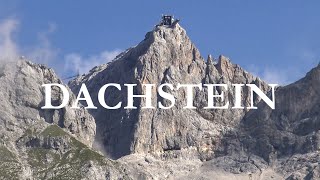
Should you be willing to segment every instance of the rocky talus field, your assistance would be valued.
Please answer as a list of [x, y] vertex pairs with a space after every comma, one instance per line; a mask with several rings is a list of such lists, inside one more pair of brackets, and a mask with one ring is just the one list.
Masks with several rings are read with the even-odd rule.
[[[320, 65], [314, 68], [303, 78], [289, 85], [277, 87], [275, 94], [277, 107], [273, 110], [256, 95], [253, 100], [259, 109], [231, 109], [235, 97], [234, 90], [226, 91], [226, 98], [230, 103], [230, 109], [203, 109], [207, 104], [207, 88], [194, 90], [194, 104], [197, 109], [184, 109], [187, 89], [167, 90], [178, 99], [172, 109], [142, 109], [145, 99], [137, 99], [133, 102], [138, 109], [104, 109], [98, 102], [98, 92], [101, 86], [108, 83], [128, 84], [138, 84], [134, 94], [144, 94], [143, 84], [197, 84], [201, 83], [220, 84], [255, 84], [266, 94], [270, 95], [270, 89], [266, 82], [246, 71], [238, 65], [232, 63], [230, 59], [221, 55], [216, 59], [209, 55], [205, 60], [179, 23], [171, 27], [159, 26], [147, 33], [144, 39], [137, 45], [128, 49], [120, 54], [111, 62], [95, 67], [87, 73], [72, 80], [66, 85], [71, 95], [69, 104], [64, 108], [57, 110], [40, 109], [44, 105], [45, 93], [42, 84], [54, 83], [65, 84], [53, 70], [43, 65], [35, 64], [25, 59], [0, 62], [0, 179], [92, 179], [96, 180], [109, 179], [181, 179], [204, 180], [226, 179], [263, 180], [276, 179], [298, 180], [320, 179]], [[85, 83], [97, 108], [93, 110], [70, 108], [83, 82]], [[110, 106], [122, 101], [123, 105], [127, 103], [127, 93], [113, 88], [107, 88], [105, 99]], [[63, 98], [59, 88], [53, 88], [52, 93], [52, 104], [59, 104]], [[243, 106], [249, 106], [251, 100], [249, 88], [244, 88], [242, 95]], [[170, 102], [153, 93], [152, 100], [154, 105], [158, 102], [168, 106]], [[218, 103], [224, 106], [224, 101]], [[217, 89], [220, 93], [223, 89]]]

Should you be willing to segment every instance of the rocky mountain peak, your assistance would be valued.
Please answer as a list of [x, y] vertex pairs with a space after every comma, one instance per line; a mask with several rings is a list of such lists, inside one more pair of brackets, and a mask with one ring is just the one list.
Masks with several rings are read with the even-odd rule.
[[[26, 61], [0, 63], [0, 95], [2, 102], [0, 106], [0, 179], [48, 179], [52, 177], [60, 179], [210, 179], [225, 179], [229, 177], [240, 179], [262, 179], [266, 178], [281, 179], [319, 179], [320, 122], [319, 101], [320, 65], [313, 69], [302, 79], [287, 86], [276, 88], [276, 109], [269, 108], [254, 95], [254, 101], [259, 109], [231, 109], [235, 95], [232, 88], [226, 91], [217, 87], [216, 92], [225, 92], [225, 99], [231, 103], [229, 109], [203, 109], [207, 104], [207, 89], [194, 89], [194, 109], [185, 109], [186, 89], [168, 90], [176, 99], [176, 105], [170, 109], [142, 109], [146, 99], [138, 98], [133, 101], [137, 109], [121, 109], [112, 110], [101, 107], [97, 97], [99, 89], [106, 83], [133, 83], [137, 84], [134, 94], [144, 94], [143, 84], [151, 83], [157, 86], [164, 83], [199, 84], [199, 83], [226, 84], [241, 83], [241, 84], [254, 83], [266, 94], [270, 90], [265, 82], [247, 72], [237, 64], [233, 64], [229, 58], [221, 55], [216, 63], [210, 54], [206, 63], [180, 24], [172, 26], [157, 26], [136, 46], [128, 49], [116, 57], [112, 62], [95, 67], [86, 74], [69, 82], [72, 91], [77, 94], [82, 83], [86, 84], [94, 103], [99, 108], [88, 111], [84, 109], [71, 109], [70, 105], [76, 99], [73, 94], [66, 108], [56, 110], [43, 110], [44, 93], [41, 85], [47, 83], [63, 83], [55, 74], [52, 69]], [[123, 85], [121, 90], [109, 88], [105, 94], [105, 100], [111, 107], [121, 101], [124, 106], [127, 102], [127, 92]], [[251, 100], [248, 88], [244, 88], [241, 98], [242, 106], [248, 106]], [[156, 105], [159, 101], [166, 106], [168, 102], [153, 91], [151, 104]], [[52, 93], [53, 102], [59, 103], [62, 99], [60, 90], [53, 88]], [[107, 156], [103, 156], [90, 148], [92, 142], [95, 148], [104, 152]], [[223, 106], [225, 101], [217, 99], [215, 106]], [[118, 159], [110, 162], [106, 157]]]
[[207, 58], [207, 63], [209, 64], [213, 64], [214, 62], [214, 60], [211, 54], [209, 54]]
[[306, 78], [311, 78], [312, 81], [319, 82], [320, 80], [320, 62], [317, 66], [307, 73]]
[[[173, 26], [169, 26], [171, 27], [165, 26], [156, 26], [151, 32], [152, 36], [155, 40], [156, 42], [157, 40], [162, 41], [163, 39], [166, 40], [175, 39], [181, 43], [182, 40], [188, 40], [190, 41], [187, 35], [186, 34], [186, 30], [179, 25], [180, 24], [176, 24]], [[146, 34], [148, 35], [150, 32]]]
[[146, 34], [145, 39], [141, 42], [135, 47], [128, 52], [131, 57], [128, 59], [134, 59], [140, 57], [141, 60], [143, 57], [147, 57], [151, 60], [156, 61], [165, 62], [169, 63], [173, 65], [185, 64], [189, 64], [195, 61], [204, 59], [201, 56], [199, 51], [191, 41], [187, 35], [186, 31], [178, 24], [171, 27], [163, 26], [157, 26], [151, 31]]
[[[139, 109], [125, 109], [109, 110], [98, 106], [98, 110], [89, 111], [95, 118], [97, 125], [97, 131], [96, 142], [104, 147], [105, 151], [115, 159], [131, 153], [143, 153], [147, 152], [165, 155], [172, 153], [176, 153], [195, 158], [208, 159], [212, 158], [220, 138], [221, 134], [239, 123], [240, 119], [244, 116], [246, 110], [236, 110], [230, 109], [225, 111], [209, 110], [203, 110], [207, 103], [205, 87], [203, 91], [195, 90], [194, 104], [198, 108], [194, 110], [188, 110], [181, 108], [185, 105], [186, 93], [185, 89], [170, 92], [177, 98], [176, 106], [170, 110], [152, 109], [142, 109], [145, 99], [135, 99], [135, 105]], [[237, 65], [232, 64], [228, 57], [220, 56], [218, 64], [205, 62], [199, 51], [189, 38], [186, 32], [178, 23], [174, 27], [158, 26], [146, 34], [145, 39], [136, 46], [122, 53], [112, 62], [95, 68], [86, 75], [71, 81], [69, 85], [73, 92], [77, 93], [82, 83], [86, 84], [93, 100], [97, 102], [98, 91], [101, 86], [108, 83], [116, 83], [120, 84], [131, 83], [138, 84], [135, 94], [144, 94], [142, 84], [154, 84], [159, 85], [165, 83], [177, 84], [222, 83], [251, 83], [257, 79]], [[125, 105], [127, 101], [127, 95], [125, 90], [121, 91], [111, 89], [106, 91], [105, 100], [113, 106], [120, 101]], [[156, 105], [159, 101], [166, 104], [165, 100], [153, 94], [152, 103]], [[234, 96], [233, 90], [227, 92], [226, 99], [232, 104]], [[245, 105], [250, 102], [247, 89], [243, 95]], [[267, 85], [259, 80], [263, 90], [268, 91]], [[212, 61], [213, 57], [209, 57], [208, 61]], [[182, 149], [187, 149], [183, 154]], [[225, 102], [219, 102], [220, 106]], [[206, 136], [206, 141], [202, 138]]]

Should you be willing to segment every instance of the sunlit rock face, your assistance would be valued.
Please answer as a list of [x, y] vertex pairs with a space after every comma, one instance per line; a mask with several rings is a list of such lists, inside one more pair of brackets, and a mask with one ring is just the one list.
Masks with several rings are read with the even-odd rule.
[[[10, 139], [13, 140], [23, 134], [26, 130], [32, 126], [36, 126], [40, 122], [46, 122], [51, 124], [55, 124], [65, 129], [89, 146], [91, 146], [95, 135], [95, 122], [91, 115], [85, 109], [70, 109], [71, 105], [75, 98], [72, 94], [69, 105], [64, 108], [56, 110], [45, 110], [41, 109], [44, 103], [44, 91], [43, 84], [52, 83], [63, 83], [55, 74], [52, 69], [50, 69], [42, 65], [37, 65], [27, 61], [21, 60], [15, 62], [3, 62], [0, 71], [0, 95], [2, 101], [0, 105], [0, 123], [1, 129], [6, 130], [1, 132]], [[54, 88], [52, 91], [52, 102], [55, 104], [59, 104], [62, 98], [62, 94], [59, 88]]]
[[[96, 130], [96, 126], [93, 117], [84, 109], [70, 109], [71, 104], [75, 98], [70, 90], [70, 103], [64, 108], [57, 110], [47, 110], [41, 109], [44, 103], [45, 95], [42, 85], [49, 83], [57, 83], [62, 84], [62, 82], [55, 74], [53, 70], [41, 65], [34, 64], [25, 60], [0, 62], [0, 96], [1, 100], [0, 107], [0, 179], [50, 179], [54, 178], [59, 179], [88, 179], [87, 174], [92, 179], [101, 179], [106, 177], [113, 178], [121, 178], [125, 177], [120, 165], [116, 165], [98, 153], [91, 149]], [[63, 96], [58, 88], [52, 88], [52, 100], [54, 104], [59, 104]]]
[[[127, 164], [130, 170], [142, 169], [154, 178], [181, 179], [213, 179], [235, 178], [240, 179], [262, 179], [266, 178], [287, 179], [315, 178], [319, 177], [318, 125], [319, 117], [317, 111], [319, 104], [319, 66], [296, 83], [276, 89], [275, 98], [276, 106], [274, 111], [257, 96], [253, 96], [253, 100], [259, 109], [231, 109], [235, 98], [234, 90], [225, 91], [226, 100], [231, 103], [227, 110], [215, 109], [210, 110], [202, 108], [207, 106], [207, 88], [200, 90], [195, 88], [193, 102], [197, 109], [182, 109], [186, 104], [186, 90], [167, 90], [176, 97], [176, 102], [174, 107], [168, 110], [158, 108], [152, 109], [143, 109], [145, 99], [136, 98], [135, 103], [136, 109], [126, 109], [108, 110], [102, 107], [89, 111], [94, 117], [97, 124], [97, 132], [95, 144], [113, 158], [119, 158], [119, 162]], [[210, 55], [205, 61], [180, 24], [171, 27], [159, 26], [147, 34], [143, 41], [122, 53], [112, 62], [93, 68], [90, 72], [71, 81], [69, 85], [73, 92], [78, 93], [82, 83], [86, 84], [94, 102], [99, 106], [97, 95], [100, 87], [107, 83], [129, 84], [138, 84], [134, 94], [144, 94], [143, 84], [154, 84], [158, 86], [165, 83], [176, 84], [228, 84], [255, 84], [266, 94], [270, 97], [270, 87], [264, 82], [244, 70], [238, 65], [231, 63], [230, 59], [222, 55], [215, 59]], [[121, 101], [123, 105], [127, 104], [127, 91], [120, 91], [115, 88], [108, 88], [105, 95], [106, 102], [111, 106]], [[243, 107], [250, 107], [250, 92], [248, 88], [243, 88], [241, 99]], [[152, 99], [154, 104], [160, 102], [166, 106], [170, 106], [170, 102], [162, 98], [154, 91]], [[217, 101], [216, 105], [223, 106], [226, 101]], [[222, 93], [223, 88], [216, 88], [216, 94]]]
[[[185, 109], [187, 94], [187, 89], [172, 90], [166, 89], [177, 98], [174, 108], [168, 109], [143, 109], [145, 99], [136, 98], [134, 104], [138, 109], [127, 109], [123, 108], [127, 103], [127, 92], [110, 87], [105, 94], [105, 100], [110, 107], [122, 101], [123, 107], [115, 110], [106, 109], [100, 106], [97, 98], [99, 89], [104, 85], [110, 83], [127, 84], [137, 84], [134, 94], [144, 94], [143, 84], [155, 84], [156, 87], [163, 83], [178, 84], [227, 84], [229, 88], [234, 84], [255, 84], [270, 97], [270, 86], [247, 72], [224, 56], [219, 56], [216, 60], [211, 56], [204, 60], [179, 23], [172, 26], [158, 26], [148, 33], [142, 42], [120, 54], [114, 61], [96, 67], [86, 74], [69, 82], [70, 101], [66, 107], [56, 110], [40, 109], [44, 104], [45, 93], [42, 84], [63, 83], [55, 74], [52, 69], [23, 60], [0, 63], [0, 179], [174, 179], [314, 179], [319, 179], [320, 170], [319, 165], [319, 103], [320, 66], [314, 68], [302, 79], [290, 85], [277, 88], [275, 95], [276, 105], [274, 111], [256, 96], [252, 98], [259, 109], [232, 109], [235, 96], [233, 89], [215, 88], [216, 93], [225, 92], [225, 101], [217, 101], [216, 106], [223, 106], [227, 100], [231, 105], [226, 109], [203, 109], [208, 103], [207, 89], [194, 89], [193, 102], [195, 109]], [[99, 107], [95, 110], [75, 109], [70, 108], [75, 101], [75, 97], [72, 92], [78, 93], [82, 83], [86, 84], [95, 105]], [[59, 88], [54, 87], [51, 92], [53, 105], [58, 105], [62, 100], [62, 94]], [[241, 102], [244, 107], [250, 106], [251, 98], [249, 88], [243, 88]], [[157, 95], [155, 88], [152, 97], [152, 105], [160, 102], [165, 106], [169, 106], [170, 102]], [[95, 149], [103, 151], [108, 156], [104, 156], [91, 148], [92, 143]], [[109, 160], [110, 157], [118, 160]]]
[[[136, 109], [126, 109], [108, 110], [100, 106], [97, 97], [100, 87], [105, 84], [112, 83], [124, 84], [129, 83], [138, 85], [134, 94], [144, 94], [144, 88], [141, 84], [154, 84], [158, 86], [165, 83], [176, 84], [196, 84], [203, 83], [220, 84], [224, 83], [232, 87], [231, 83], [255, 84], [266, 93], [269, 89], [266, 83], [248, 73], [237, 65], [232, 64], [227, 57], [220, 56], [216, 63], [211, 56], [207, 62], [202, 58], [199, 51], [191, 41], [182, 27], [177, 23], [174, 27], [158, 26], [152, 31], [146, 34], [145, 39], [136, 46], [122, 53], [112, 62], [94, 68], [89, 73], [71, 81], [69, 85], [74, 93], [78, 93], [82, 83], [86, 84], [94, 102], [98, 106], [98, 110], [89, 110], [95, 118], [97, 125], [96, 143], [104, 147], [106, 152], [114, 158], [118, 158], [131, 153], [153, 153], [160, 156], [171, 156], [176, 153], [182, 156], [204, 159], [214, 158], [214, 152], [224, 133], [233, 129], [239, 122], [246, 112], [246, 109], [207, 110], [203, 109], [207, 104], [207, 89], [200, 90], [195, 87], [194, 96], [194, 104], [197, 109], [182, 109], [186, 104], [186, 89], [168, 90], [177, 100], [174, 107], [168, 110], [160, 109], [143, 109], [145, 99], [135, 98]], [[111, 107], [121, 101], [124, 106], [127, 102], [127, 96], [126, 91], [120, 91], [115, 88], [108, 88], [105, 94], [105, 100]], [[226, 101], [232, 104], [235, 96], [233, 90], [227, 90], [225, 96], [227, 100], [216, 102], [218, 106], [223, 106]], [[170, 102], [162, 98], [155, 92], [152, 98], [153, 104], [160, 102], [166, 106], [170, 106]], [[243, 91], [242, 101], [244, 106], [248, 106], [250, 101], [247, 87]], [[221, 93], [224, 88], [217, 88], [217, 92]], [[256, 97], [255, 102], [260, 100]]]

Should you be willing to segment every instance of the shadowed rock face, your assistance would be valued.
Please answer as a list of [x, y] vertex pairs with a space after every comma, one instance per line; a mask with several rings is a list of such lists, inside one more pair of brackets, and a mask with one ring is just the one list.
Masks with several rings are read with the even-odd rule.
[[271, 110], [266, 108], [265, 104], [259, 104], [259, 110], [250, 112], [247, 114], [241, 123], [241, 130], [248, 132], [248, 142], [245, 143], [249, 146], [250, 151], [262, 157], [271, 162], [280, 157], [291, 156], [297, 153], [303, 154], [320, 150], [320, 85], [320, 65], [310, 71], [304, 78], [294, 83], [287, 86], [278, 88], [276, 92], [276, 110]]
[[[276, 99], [276, 106], [275, 110], [270, 109], [267, 105], [262, 102], [258, 103], [258, 109], [247, 112], [236, 128], [225, 134], [221, 140], [221, 144], [216, 151], [216, 158], [210, 161], [211, 165], [202, 165], [205, 167], [214, 170], [221, 168], [228, 172], [240, 173], [243, 172], [255, 172], [255, 168], [259, 168], [260, 175], [256, 179], [271, 176], [264, 173], [268, 172], [273, 176], [290, 180], [297, 179], [319, 179], [320, 137], [320, 116], [319, 112], [320, 104], [320, 66], [317, 67], [308, 72], [306, 76], [300, 80], [296, 82], [286, 86], [278, 88], [275, 93]], [[249, 165], [243, 165], [249, 162]]]
[[[188, 149], [188, 156], [204, 159], [209, 159], [213, 157], [215, 148], [219, 145], [219, 140], [222, 135], [236, 126], [247, 110], [236, 110], [232, 109], [224, 110], [204, 110], [203, 107], [207, 106], [207, 91], [205, 87], [201, 92], [198, 88], [194, 92], [194, 105], [198, 108], [194, 110], [181, 108], [186, 104], [186, 90], [182, 89], [170, 91], [177, 99], [175, 107], [169, 110], [153, 109], [142, 109], [145, 99], [136, 98], [135, 103], [136, 109], [127, 109], [107, 110], [100, 106], [97, 99], [98, 91], [102, 85], [109, 83], [116, 83], [120, 84], [131, 83], [139, 84], [134, 94], [143, 94], [143, 88], [140, 84], [160, 84], [169, 83], [174, 84], [225, 83], [229, 85], [233, 83], [256, 83], [265, 93], [269, 90], [266, 84], [245, 71], [237, 65], [232, 64], [228, 58], [220, 56], [216, 64], [210, 56], [207, 62], [202, 58], [198, 50], [188, 37], [185, 30], [178, 24], [171, 28], [160, 26], [146, 34], [145, 39], [136, 46], [122, 53], [112, 62], [94, 68], [89, 73], [71, 81], [69, 85], [73, 92], [77, 93], [82, 83], [86, 84], [98, 109], [89, 112], [95, 117], [97, 125], [97, 133], [96, 142], [101, 143], [108, 153], [115, 159], [131, 153], [145, 153], [149, 152], [164, 156], [173, 152], [179, 152], [183, 149]], [[120, 101], [126, 106], [127, 94], [125, 86], [121, 92], [111, 88], [106, 91], [105, 100], [110, 106], [115, 105]], [[171, 104], [157, 95], [154, 88], [153, 101], [154, 106], [160, 101], [167, 106]], [[248, 94], [248, 89], [244, 89], [243, 96], [243, 105], [247, 106], [250, 101]], [[234, 93], [232, 89], [226, 92], [226, 98], [233, 106]], [[254, 102], [258, 102], [260, 98], [256, 98]], [[217, 102], [222, 106], [225, 102]], [[217, 89], [220, 93], [223, 89]]]

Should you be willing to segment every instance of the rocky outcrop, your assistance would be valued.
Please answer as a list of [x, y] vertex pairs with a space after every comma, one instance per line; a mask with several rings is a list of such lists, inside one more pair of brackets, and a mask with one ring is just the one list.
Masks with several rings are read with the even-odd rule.
[[[230, 178], [245, 179], [284, 178], [291, 179], [304, 178], [308, 179], [317, 178], [319, 169], [316, 163], [318, 159], [319, 117], [318, 111], [319, 107], [319, 66], [296, 83], [283, 87], [279, 87], [276, 91], [276, 110], [269, 108], [258, 96], [254, 96], [254, 101], [258, 106], [258, 110], [239, 109], [215, 110], [207, 110], [202, 108], [207, 105], [207, 88], [194, 90], [194, 104], [197, 108], [193, 110], [182, 108], [185, 104], [186, 94], [185, 90], [167, 90], [177, 98], [176, 106], [170, 110], [152, 109], [142, 109], [145, 99], [138, 99], [134, 102], [137, 109], [129, 109], [107, 110], [101, 107], [90, 112], [98, 123], [96, 141], [102, 144], [108, 154], [115, 158], [123, 157], [119, 160], [134, 169], [142, 169], [148, 174], [155, 178], [178, 179], [194, 179], [198, 178], [207, 179], [214, 177], [226, 179]], [[95, 102], [97, 102], [98, 88], [107, 83], [134, 83], [138, 84], [135, 94], [144, 94], [143, 83], [161, 84], [166, 83], [176, 84], [181, 83], [193, 84], [204, 83], [220, 84], [224, 83], [229, 85], [233, 83], [250, 84], [254, 83], [267, 94], [269, 89], [265, 83], [231, 62], [229, 58], [221, 55], [216, 61], [210, 54], [206, 62], [201, 56], [198, 50], [188, 37], [184, 29], [177, 24], [173, 27], [158, 26], [152, 31], [148, 33], [142, 42], [119, 55], [114, 61], [94, 68], [89, 73], [71, 81], [69, 85], [73, 92], [78, 92], [81, 84], [86, 84]], [[119, 91], [115, 89], [110, 89], [106, 93], [105, 99], [110, 105], [114, 105], [121, 101], [126, 104], [126, 91]], [[245, 88], [242, 93], [243, 106], [248, 106], [250, 101], [249, 91]], [[160, 101], [165, 105], [171, 103], [158, 97], [155, 92], [153, 96], [153, 104]], [[232, 90], [226, 92], [226, 98], [233, 106], [234, 95]], [[224, 102], [218, 101], [218, 105], [224, 105]], [[302, 165], [298, 165], [300, 161], [305, 161]], [[218, 92], [224, 91], [218, 88]]]
[[[309, 71], [304, 78], [292, 84], [277, 89], [276, 94], [277, 99], [276, 104], [276, 110], [267, 109], [264, 104], [258, 104], [259, 110], [249, 112], [242, 121], [240, 131], [247, 133], [245, 145], [247, 146], [250, 152], [262, 157], [271, 164], [278, 159], [293, 156], [297, 154], [305, 154], [306, 157], [310, 157], [309, 153], [319, 152], [320, 148], [320, 115], [319, 111], [320, 105], [320, 90], [319, 86], [320, 82], [320, 65]], [[319, 169], [319, 164], [312, 168], [315, 169]], [[305, 158], [311, 161], [313, 158]]]
[[[17, 146], [19, 150], [19, 154], [20, 160], [24, 166], [30, 168], [30, 175], [19, 179], [26, 179], [30, 178], [39, 179], [94, 179], [98, 180], [103, 179], [135, 179], [133, 174], [127, 175], [126, 170], [126, 166], [108, 159], [102, 155], [95, 151], [94, 151], [61, 128], [56, 125], [48, 125], [43, 131], [39, 132], [32, 130], [26, 134], [17, 141]], [[136, 174], [139, 174], [140, 170], [136, 170]]]
[[[166, 154], [184, 149], [188, 149], [194, 153], [188, 152], [193, 157], [204, 159], [209, 159], [213, 157], [216, 146], [219, 146], [219, 140], [222, 134], [230, 130], [239, 123], [247, 110], [237, 110], [229, 108], [228, 110], [213, 110], [209, 111], [203, 109], [207, 104], [206, 87], [202, 90], [196, 89], [194, 93], [194, 103], [197, 108], [193, 110], [181, 108], [185, 105], [186, 89], [170, 91], [177, 99], [175, 106], [171, 110], [153, 109], [142, 109], [145, 99], [135, 99], [136, 109], [127, 109], [107, 110], [100, 106], [97, 110], [89, 111], [95, 118], [97, 125], [97, 134], [96, 141], [104, 146], [108, 154], [115, 158], [118, 158], [131, 153], [145, 153]], [[119, 55], [115, 60], [107, 64], [92, 69], [88, 74], [71, 81], [69, 85], [73, 92], [77, 93], [82, 83], [86, 84], [94, 102], [98, 105], [97, 95], [100, 87], [108, 83], [116, 83], [120, 84], [131, 83], [138, 84], [134, 94], [143, 94], [144, 90], [143, 84], [158, 84], [169, 83], [174, 84], [225, 83], [229, 85], [233, 83], [255, 83], [265, 92], [269, 91], [266, 83], [248, 73], [237, 65], [232, 64], [228, 58], [220, 56], [216, 64], [210, 56], [207, 62], [200, 56], [200, 52], [191, 41], [182, 27], [177, 23], [174, 27], [157, 26], [153, 31], [146, 34], [145, 39], [136, 46]], [[120, 91], [116, 89], [106, 90], [105, 100], [111, 105], [116, 105], [120, 100], [125, 105], [127, 101], [126, 91]], [[160, 102], [167, 106], [171, 103], [153, 93], [153, 104]], [[233, 106], [234, 93], [232, 89], [227, 92], [226, 98]], [[243, 91], [243, 101], [245, 106], [249, 104], [248, 88]], [[220, 106], [226, 102], [218, 102]], [[216, 89], [220, 92], [224, 89]], [[259, 101], [258, 97], [255, 101]]]
[[[65, 108], [58, 110], [45, 110], [41, 109], [44, 103], [44, 90], [41, 85], [47, 83], [58, 83], [62, 84], [62, 82], [55, 74], [52, 69], [23, 60], [13, 62], [1, 62], [0, 73], [0, 95], [1, 99], [0, 108], [0, 179], [101, 179], [105, 178], [112, 179], [133, 179], [125, 173], [125, 167], [118, 163], [110, 160], [90, 148], [92, 144], [95, 134], [95, 122], [91, 115], [84, 109], [70, 109], [70, 105], [75, 98], [71, 91], [70, 104]], [[52, 99], [53, 103], [59, 103], [62, 98], [61, 94], [58, 89], [52, 89]]]
[[[0, 105], [0, 128], [2, 129], [1, 134], [2, 139], [7, 139], [13, 141], [24, 134], [26, 130], [33, 126], [37, 126], [38, 122], [46, 122], [50, 124], [56, 124], [62, 128], [64, 128], [80, 140], [90, 146], [92, 144], [95, 134], [95, 122], [91, 115], [85, 109], [71, 109], [71, 104], [75, 99], [74, 95], [72, 95], [68, 106], [62, 109], [56, 110], [45, 110], [40, 108], [44, 105], [44, 89], [41, 84], [54, 83], [63, 84], [61, 80], [56, 76], [53, 70], [41, 65], [37, 65], [27, 61], [21, 60], [17, 62], [10, 62], [2, 63], [0, 70], [0, 85], [0, 95], [2, 102]], [[53, 88], [52, 93], [52, 103], [60, 103], [62, 100], [62, 94], [59, 88]]]
[[[99, 106], [97, 95], [100, 87], [108, 83], [137, 84], [134, 94], [144, 94], [143, 84], [197, 84], [201, 83], [224, 84], [255, 84], [267, 94], [269, 90], [267, 84], [244, 70], [238, 65], [231, 63], [230, 59], [222, 55], [215, 59], [209, 54], [207, 61], [202, 58], [198, 50], [190, 40], [185, 31], [178, 23], [170, 27], [158, 26], [147, 34], [144, 40], [136, 46], [125, 51], [110, 63], [95, 67], [90, 72], [71, 81], [69, 85], [73, 92], [78, 93], [81, 84], [85, 83], [95, 104], [99, 109], [87, 111], [83, 108], [71, 110], [70, 105], [75, 99], [73, 93], [68, 107], [58, 110], [43, 110], [44, 90], [41, 85], [45, 83], [63, 83], [50, 68], [24, 61], [2, 63], [0, 69], [0, 96], [2, 100], [0, 106], [0, 179], [173, 179], [320, 179], [320, 170], [319, 166], [320, 134], [319, 112], [320, 100], [320, 66], [313, 69], [302, 79], [290, 85], [276, 88], [276, 110], [270, 108], [255, 95], [254, 102], [258, 105], [258, 110], [240, 109], [231, 109], [235, 96], [232, 88], [227, 91], [221, 88], [215, 88], [218, 93], [225, 92], [226, 101], [216, 101], [218, 107], [229, 101], [230, 107], [224, 110], [218, 109], [209, 110], [202, 108], [207, 105], [207, 89], [194, 89], [194, 109], [185, 109], [186, 89], [173, 90], [165, 89], [176, 97], [175, 106], [168, 110], [158, 109], [143, 109], [145, 99], [135, 99], [134, 104], [138, 109], [125, 109], [109, 110]], [[123, 107], [127, 102], [127, 90], [123, 87], [123, 91], [113, 88], [108, 88], [105, 97], [106, 102], [112, 107], [122, 100]], [[160, 102], [167, 107], [170, 102], [158, 96], [154, 88], [151, 103], [155, 105]], [[244, 88], [242, 94], [242, 104], [245, 108], [251, 101], [248, 89]], [[53, 89], [53, 103], [59, 103], [62, 98], [59, 89]], [[106, 157], [91, 148], [92, 142], [94, 147], [105, 152]], [[109, 156], [118, 160], [109, 160]]]
[[[303, 78], [296, 82], [286, 86], [277, 88], [275, 93], [276, 99], [276, 108], [273, 110], [267, 107], [267, 105], [261, 102], [258, 105], [258, 109], [247, 112], [236, 128], [225, 134], [221, 141], [222, 142], [216, 152], [217, 157], [212, 162], [216, 168], [217, 163], [217, 159], [228, 157], [229, 161], [233, 162], [243, 158], [240, 163], [234, 163], [233, 171], [242, 169], [242, 163], [248, 161], [252, 163], [258, 168], [261, 173], [268, 169], [265, 167], [271, 167], [274, 172], [284, 178], [289, 179], [319, 179], [319, 152], [320, 148], [319, 144], [319, 115], [320, 95], [319, 91], [320, 77], [320, 65], [313, 69]], [[243, 172], [258, 172], [253, 169], [248, 169]], [[231, 167], [228, 165], [224, 165], [223, 169]], [[212, 165], [211, 169], [216, 169]]]

